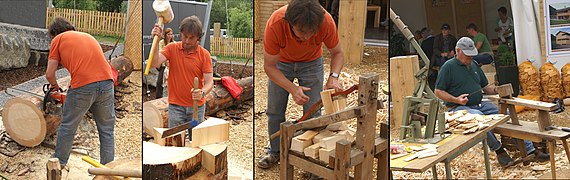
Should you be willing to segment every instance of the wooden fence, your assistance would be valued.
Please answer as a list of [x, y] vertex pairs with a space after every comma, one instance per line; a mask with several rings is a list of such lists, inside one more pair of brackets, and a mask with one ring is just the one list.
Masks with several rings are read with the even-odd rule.
[[253, 38], [230, 38], [216, 37], [212, 37], [210, 45], [210, 53], [213, 55], [229, 56], [234, 57], [253, 58], [253, 49], [254, 45], [253, 42]]
[[104, 12], [88, 10], [79, 10], [60, 8], [47, 8], [46, 27], [51, 23], [54, 17], [59, 16], [63, 17], [70, 21], [76, 28], [76, 30], [93, 34], [111, 36], [123, 35], [124, 31], [125, 24], [126, 18], [126, 14], [122, 13]]

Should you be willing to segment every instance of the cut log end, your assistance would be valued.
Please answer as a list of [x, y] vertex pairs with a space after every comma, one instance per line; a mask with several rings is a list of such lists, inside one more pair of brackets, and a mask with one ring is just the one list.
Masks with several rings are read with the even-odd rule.
[[201, 168], [202, 154], [202, 150], [198, 148], [180, 147], [168, 147], [160, 146], [156, 144], [148, 142], [143, 142], [143, 173], [145, 178], [154, 179], [158, 178], [163, 179], [183, 179], [191, 176]]
[[[33, 147], [39, 145], [45, 138], [47, 133], [56, 132], [52, 129], [46, 129], [46, 119], [44, 116], [42, 111], [38, 108], [38, 104], [33, 103], [28, 99], [18, 97], [11, 99], [4, 105], [2, 118], [4, 126], [11, 138], [21, 145], [28, 147]], [[50, 121], [58, 121], [54, 118], [47, 118]], [[40, 102], [39, 100], [34, 102]], [[51, 124], [52, 122], [47, 122]]]

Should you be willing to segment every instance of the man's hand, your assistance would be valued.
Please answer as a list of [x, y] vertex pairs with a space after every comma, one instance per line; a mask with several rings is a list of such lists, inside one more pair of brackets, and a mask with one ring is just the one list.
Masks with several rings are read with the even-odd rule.
[[344, 91], [339, 82], [338, 83], [338, 79], [333, 77], [329, 77], [325, 86], [325, 90], [330, 89], [335, 89], [335, 92], [340, 92]]
[[151, 34], [153, 37], [156, 36], [162, 37], [162, 30], [161, 26], [160, 26], [157, 24], [155, 24], [153, 29], [151, 33]]
[[50, 84], [50, 89], [52, 89], [56, 91], [59, 91], [60, 87], [57, 83], [56, 84], [52, 84], [54, 85]]
[[468, 98], [469, 94], [463, 94], [459, 96], [456, 99], [456, 103], [462, 105], [464, 105], [468, 102]]
[[203, 94], [201, 93], [203, 93], [202, 89], [198, 88], [199, 89], [192, 89], [192, 99], [198, 101], [202, 99], [203, 98]]
[[305, 87], [301, 86], [297, 86], [295, 85], [293, 89], [288, 92], [292, 95], [294, 102], [299, 105], [303, 105], [308, 102], [310, 98], [306, 95], [305, 96], [304, 91], [308, 91], [312, 89]]

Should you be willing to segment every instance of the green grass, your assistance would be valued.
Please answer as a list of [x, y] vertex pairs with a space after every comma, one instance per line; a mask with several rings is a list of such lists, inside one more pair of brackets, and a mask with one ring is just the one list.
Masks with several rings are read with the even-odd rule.
[[[117, 37], [115, 36], [110, 36], [98, 35], [94, 35], [92, 36], [100, 42], [102, 42], [113, 43], [113, 44], [117, 41]], [[124, 37], [121, 37], [119, 41], [119, 43], [124, 43]]]
[[[246, 63], [248, 59], [249, 58], [237, 57], [231, 57], [227, 56], [213, 55], [216, 56], [218, 61], [225, 62], [237, 62]], [[252, 60], [250, 58], [250, 62], [249, 60], [248, 64], [252, 64]]]
[[566, 24], [570, 23], [570, 21], [566, 20], [562, 20], [552, 19], [550, 21], [551, 25]]

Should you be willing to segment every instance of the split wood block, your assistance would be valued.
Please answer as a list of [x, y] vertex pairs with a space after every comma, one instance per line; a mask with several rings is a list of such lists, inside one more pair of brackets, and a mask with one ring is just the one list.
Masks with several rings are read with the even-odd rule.
[[489, 84], [494, 84], [496, 82], [495, 77], [496, 73], [492, 72], [494, 73], [484, 73], [486, 77], [488, 80]]
[[200, 169], [202, 158], [202, 149], [198, 148], [180, 147], [161, 146], [150, 142], [142, 142], [143, 150], [143, 172], [145, 179], [184, 179], [190, 177]]
[[302, 153], [306, 147], [312, 145], [312, 141], [310, 140], [302, 140], [297, 137], [293, 138], [292, 139], [291, 144], [291, 148], [289, 148], [293, 151], [300, 152]]
[[338, 99], [333, 101], [334, 106], [335, 106], [337, 111], [343, 110], [345, 109], [347, 105], [347, 101], [346, 98], [340, 98]]
[[354, 142], [355, 140], [355, 132], [349, 131], [350, 130], [346, 130], [338, 132], [338, 136], [339, 135], [345, 136], [346, 140], [350, 142]]
[[227, 159], [227, 145], [221, 144], [212, 144], [208, 145], [202, 146], [199, 147], [203, 150], [202, 155], [202, 166], [208, 170], [210, 172], [215, 175], [217, 175], [225, 171], [226, 175], [228, 171], [227, 166], [228, 166]]
[[164, 98], [157, 99], [143, 103], [143, 130], [148, 133], [150, 134], [153, 132], [153, 128], [168, 128], [168, 97], [162, 97]]
[[312, 141], [312, 140], [318, 133], [317, 131], [309, 130], [308, 130], [302, 134], [296, 137], [300, 140], [308, 141]]
[[570, 106], [570, 98], [565, 98], [563, 101], [564, 105], [566, 106]]
[[339, 131], [348, 130], [349, 127], [348, 126], [345, 121], [340, 121], [342, 122], [339, 122], [327, 125], [326, 129], [327, 129], [331, 131]]
[[315, 144], [311, 145], [304, 149], [304, 151], [303, 151], [305, 156], [310, 157], [315, 159], [319, 158], [319, 150], [321, 147], [320, 148], [320, 143]]
[[389, 117], [394, 117], [394, 121], [390, 121], [390, 128], [399, 128], [401, 125], [404, 106], [405, 97], [413, 94], [414, 87], [417, 82], [415, 78], [415, 73], [419, 71], [419, 63], [417, 54], [410, 56], [405, 56], [391, 57], [389, 63], [390, 67], [390, 91], [392, 98], [393, 108], [389, 111], [394, 113]]
[[223, 119], [215, 118], [211, 117], [206, 120], [197, 126], [193, 128], [192, 133], [192, 147], [196, 147], [211, 144], [230, 140], [229, 139], [229, 122]]
[[320, 93], [321, 98], [323, 105], [323, 106], [325, 109], [324, 113], [322, 114], [325, 115], [335, 113], [337, 110], [333, 103], [333, 101], [331, 95], [335, 93], [335, 90], [333, 89], [329, 89], [321, 92]]
[[337, 135], [325, 138], [324, 137], [320, 143], [320, 146], [325, 149], [334, 149], [336, 145], [336, 142], [341, 140], [346, 139], [346, 136], [337, 134]]
[[499, 97], [511, 97], [513, 93], [512, 85], [510, 83], [508, 84], [501, 85], [496, 87], [496, 90], [499, 95]]
[[331, 149], [320, 148], [318, 153], [319, 159], [319, 160], [323, 161], [327, 164], [329, 164], [329, 158], [331, 153], [334, 153], [334, 149], [335, 148]]
[[49, 158], [47, 164], [46, 163], [47, 176], [47, 180], [60, 180], [61, 178], [61, 167], [58, 158]]
[[154, 128], [153, 139], [154, 137], [154, 143], [155, 143], [162, 146], [170, 146], [183, 147], [185, 146], [185, 142], [186, 130], [179, 132], [178, 133], [165, 138], [162, 138], [162, 135], [164, 131], [169, 130], [166, 128]]
[[334, 136], [336, 133], [326, 129], [324, 129], [318, 132], [320, 133], [318, 134], [317, 135], [313, 137], [313, 143], [315, 144], [319, 143], [322, 139], [327, 137]]

